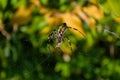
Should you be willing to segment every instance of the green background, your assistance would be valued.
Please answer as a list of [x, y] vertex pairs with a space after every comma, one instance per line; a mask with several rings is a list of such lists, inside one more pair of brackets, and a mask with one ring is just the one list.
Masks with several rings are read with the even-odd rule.
[[[105, 15], [103, 19], [101, 20], [96, 20], [97, 24], [95, 24], [101, 26], [102, 31], [95, 30], [91, 30], [87, 24], [83, 22], [83, 26], [85, 30], [87, 37], [86, 39], [81, 39], [74, 35], [69, 31], [67, 32], [66, 36], [71, 40], [71, 44], [77, 46], [74, 52], [71, 56], [71, 60], [68, 62], [64, 61], [60, 50], [55, 49], [52, 53], [51, 48], [53, 48], [53, 44], [50, 44], [47, 41], [50, 32], [42, 34], [39, 32], [49, 24], [45, 21], [45, 17], [43, 14], [39, 14], [39, 8], [37, 7], [34, 8], [30, 16], [31, 16], [30, 21], [28, 16], [24, 23], [24, 21], [20, 20], [20, 18], [13, 20], [12, 21], [12, 17], [17, 9], [22, 6], [29, 7], [27, 6], [31, 5], [30, 0], [0, 0], [0, 19], [3, 23], [4, 27], [4, 30], [1, 29], [0, 30], [0, 80], [120, 80], [120, 37], [119, 39], [120, 31], [120, 24], [114, 20], [116, 19], [114, 18], [120, 17], [120, 7], [119, 9], [120, 0], [97, 0], [95, 5], [99, 6], [100, 5]], [[49, 8], [50, 9], [56, 9], [60, 11], [65, 11], [69, 8], [71, 8], [70, 4], [74, 1], [78, 3], [80, 7], [81, 6], [85, 6], [93, 4], [86, 0], [39, 0], [44, 6]], [[19, 26], [17, 31], [13, 31], [13, 28], [9, 22], [13, 23], [18, 21], [19, 25]], [[10, 40], [6, 39], [6, 36], [1, 32], [4, 31], [2, 32], [7, 31], [11, 37]], [[105, 26], [108, 26], [110, 31], [105, 30]], [[50, 45], [50, 49], [49, 50], [49, 45]]]

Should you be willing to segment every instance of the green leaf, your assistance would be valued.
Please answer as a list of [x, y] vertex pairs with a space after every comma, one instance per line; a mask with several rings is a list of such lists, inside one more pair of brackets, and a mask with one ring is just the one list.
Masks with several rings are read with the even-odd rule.
[[26, 6], [27, 2], [26, 0], [11, 0], [11, 5], [14, 6], [12, 7], [16, 9], [17, 8], [22, 6]]
[[61, 71], [61, 75], [65, 77], [66, 77], [70, 76], [70, 72], [69, 65], [65, 63], [57, 63], [56, 67], [55, 68], [56, 73], [57, 72]]
[[48, 0], [39, 0], [43, 3], [41, 4], [47, 5], [48, 4]]
[[0, 4], [1, 6], [0, 7], [2, 7], [2, 9], [5, 9], [7, 5], [8, 1], [9, 0], [0, 0]]
[[4, 49], [4, 53], [5, 57], [9, 57], [10, 53], [10, 45], [11, 44], [7, 43], [5, 48]]
[[16, 61], [17, 61], [18, 55], [15, 47], [12, 47], [11, 51], [12, 51], [13, 56], [13, 60]]
[[120, 4], [120, 0], [108, 0], [108, 2], [109, 6], [112, 11], [112, 15], [116, 16], [120, 16], [120, 6], [119, 6]]
[[3, 15], [3, 14], [0, 10], [0, 19], [2, 19]]

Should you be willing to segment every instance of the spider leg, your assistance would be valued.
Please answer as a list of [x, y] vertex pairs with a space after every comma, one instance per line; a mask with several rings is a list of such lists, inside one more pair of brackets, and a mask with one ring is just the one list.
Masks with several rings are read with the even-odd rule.
[[66, 26], [67, 28], [72, 29], [79, 32], [81, 35], [82, 33], [82, 35], [85, 39], [86, 37], [82, 32], [75, 28], [69, 27], [71, 26]]
[[50, 49], [50, 45], [49, 43], [47, 47], [49, 49], [47, 50], [51, 53], [49, 54], [52, 54], [52, 50]]
[[[57, 36], [56, 35], [57, 31], [54, 29], [48, 36], [48, 49], [50, 53], [51, 53], [55, 52], [53, 50], [52, 52], [52, 47], [49, 45], [52, 44], [54, 45], [55, 42], [53, 41], [55, 41]], [[55, 47], [53, 45], [54, 50], [55, 50]]]
[[67, 40], [69, 44], [71, 50], [73, 53], [73, 51], [70, 39], [66, 36], [65, 37]]

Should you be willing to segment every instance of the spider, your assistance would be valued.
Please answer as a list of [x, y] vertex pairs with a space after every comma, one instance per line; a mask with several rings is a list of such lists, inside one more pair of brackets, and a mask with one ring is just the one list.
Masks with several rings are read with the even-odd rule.
[[48, 41], [49, 43], [52, 42], [56, 41], [56, 46], [54, 47], [59, 48], [60, 48], [61, 43], [64, 41], [64, 37], [65, 38], [69, 40], [68, 41], [68, 42], [70, 46], [72, 51], [71, 43], [69, 39], [68, 38], [68, 37], [65, 36], [65, 33], [67, 29], [72, 29], [77, 31], [85, 37], [85, 35], [78, 30], [78, 29], [70, 27], [69, 25], [68, 27], [66, 23], [63, 23], [59, 28], [58, 30], [53, 30], [48, 36]]

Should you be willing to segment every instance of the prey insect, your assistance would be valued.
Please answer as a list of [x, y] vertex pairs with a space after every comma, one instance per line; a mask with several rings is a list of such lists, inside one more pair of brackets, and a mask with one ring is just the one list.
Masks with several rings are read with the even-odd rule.
[[71, 42], [68, 38], [68, 37], [65, 36], [65, 31], [66, 33], [67, 29], [72, 29], [79, 32], [81, 34], [85, 37], [85, 35], [77, 29], [75, 28], [73, 28], [69, 26], [68, 27], [66, 23], [63, 23], [59, 28], [58, 30], [54, 30], [50, 33], [48, 37], [48, 41], [49, 43], [53, 41], [57, 42], [56, 43], [55, 47], [58, 48], [60, 48], [61, 44], [64, 40], [65, 38], [68, 39], [68, 42], [71, 48], [72, 51]]

